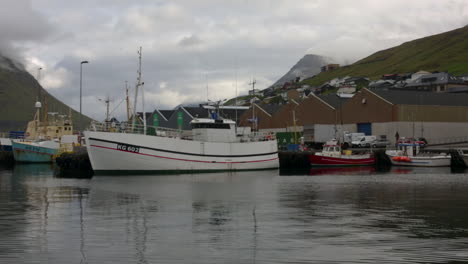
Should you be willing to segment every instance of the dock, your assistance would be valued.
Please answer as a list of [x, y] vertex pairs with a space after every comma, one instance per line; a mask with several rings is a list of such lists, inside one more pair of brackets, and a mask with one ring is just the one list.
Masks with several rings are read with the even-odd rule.
[[58, 156], [55, 161], [58, 167], [56, 174], [57, 177], [70, 178], [68, 177], [77, 178], [91, 178], [94, 174], [87, 152], [86, 147], [74, 147], [73, 152], [65, 152]]
[[[94, 174], [87, 152], [85, 147], [76, 147], [73, 153], [63, 153], [55, 159], [58, 167], [57, 177], [91, 178]], [[280, 173], [283, 175], [297, 175], [308, 174], [311, 168], [309, 160], [310, 155], [317, 151], [312, 150], [307, 151], [279, 151], [278, 153], [280, 166]], [[424, 151], [437, 153], [443, 152], [450, 153], [452, 157], [451, 163], [451, 167], [457, 169], [463, 169], [467, 167], [463, 159], [461, 150], [457, 149], [441, 148], [429, 148]], [[372, 152], [376, 158], [376, 162], [374, 166], [378, 171], [388, 171], [392, 165], [390, 159], [385, 153], [385, 149], [373, 149]], [[352, 151], [360, 152], [369, 151], [368, 149], [355, 149]]]

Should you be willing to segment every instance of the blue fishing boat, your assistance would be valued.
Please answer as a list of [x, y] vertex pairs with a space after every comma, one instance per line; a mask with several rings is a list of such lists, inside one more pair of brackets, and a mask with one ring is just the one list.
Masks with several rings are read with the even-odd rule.
[[5, 152], [11, 152], [12, 150], [12, 143], [10, 138], [0, 138], [0, 151]]
[[14, 158], [17, 162], [38, 163], [44, 163], [48, 162], [49, 163], [54, 161], [54, 157], [58, 154], [60, 145], [59, 143], [53, 141], [31, 142], [22, 142], [12, 141], [12, 145]]
[[[60, 142], [65, 138], [72, 136], [73, 131], [71, 121], [71, 117], [70, 113], [67, 120], [62, 115], [58, 120], [55, 112], [48, 113], [45, 109], [42, 120], [40, 117], [40, 110], [42, 105], [39, 101], [35, 103], [36, 113], [34, 119], [29, 122], [23, 139], [12, 140], [12, 150], [15, 161], [20, 162], [34, 163], [47, 162], [53, 162], [55, 158], [59, 153], [61, 146]], [[52, 117], [49, 119], [49, 114]]]

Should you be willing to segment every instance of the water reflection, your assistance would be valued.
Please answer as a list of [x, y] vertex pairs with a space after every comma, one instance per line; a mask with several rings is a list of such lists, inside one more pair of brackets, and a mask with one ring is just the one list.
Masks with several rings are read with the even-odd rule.
[[[429, 169], [425, 168], [408, 168], [403, 171], [399, 169], [392, 174], [373, 174], [369, 175], [359, 174], [354, 176], [338, 177], [344, 173], [339, 171], [334, 175], [324, 175], [320, 177], [304, 178], [293, 183], [282, 184], [279, 190], [279, 201], [283, 207], [290, 210], [293, 230], [292, 237], [302, 236], [311, 239], [323, 238], [322, 246], [334, 248], [351, 243], [358, 248], [374, 246], [373, 254], [381, 252], [386, 260], [404, 259], [409, 262], [431, 262], [441, 257], [446, 260], [466, 260], [467, 255], [463, 253], [468, 240], [468, 214], [465, 209], [468, 205], [468, 180], [467, 175], [450, 174], [448, 168]], [[364, 261], [356, 255], [354, 259], [350, 258], [346, 261]], [[390, 255], [386, 248], [394, 248]], [[423, 255], [417, 257], [417, 252]], [[372, 259], [373, 255], [367, 256]]]
[[280, 263], [288, 262], [303, 263], [449, 262], [468, 259], [465, 248], [468, 243], [468, 191], [468, 177], [464, 174], [451, 174], [449, 169], [397, 168], [388, 173], [374, 172], [371, 167], [348, 170], [314, 170], [312, 174], [283, 177], [271, 172], [257, 172], [159, 176], [95, 177], [89, 180], [54, 178], [51, 168], [43, 166], [20, 166], [12, 171], [0, 171], [0, 262], [111, 263]]
[[372, 174], [376, 172], [376, 168], [375, 168], [371, 166], [364, 166], [360, 167], [315, 167], [310, 169], [309, 174], [310, 175], [327, 175], [331, 174], [338, 175], [367, 175]]
[[55, 165], [52, 163], [33, 163], [29, 164], [25, 163], [27, 164], [16, 164], [13, 168], [14, 174], [20, 176], [20, 177], [36, 175], [43, 176], [50, 176], [54, 169], [55, 169]]

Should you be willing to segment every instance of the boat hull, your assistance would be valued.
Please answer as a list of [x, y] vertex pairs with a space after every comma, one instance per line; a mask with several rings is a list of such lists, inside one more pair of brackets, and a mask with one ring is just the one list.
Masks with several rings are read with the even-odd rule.
[[397, 156], [391, 156], [389, 155], [392, 165], [399, 166], [403, 166], [424, 167], [450, 167], [451, 163], [451, 157], [449, 156], [431, 157], [412, 157], [405, 161], [400, 161], [393, 159]]
[[323, 156], [314, 154], [313, 154], [309, 156], [309, 159], [311, 166], [333, 167], [356, 166], [371, 166], [375, 164], [375, 159], [374, 157], [362, 158], [343, 158]]
[[35, 145], [25, 142], [18, 142], [12, 141], [12, 148], [13, 154], [15, 161], [19, 162], [30, 163], [50, 163], [54, 161], [54, 156], [58, 153], [58, 149], [44, 147]]
[[95, 174], [141, 174], [164, 173], [203, 172], [272, 169], [278, 168], [279, 164], [276, 141], [270, 141], [235, 143], [205, 142], [165, 137], [130, 134], [86, 131], [85, 136], [88, 153]]

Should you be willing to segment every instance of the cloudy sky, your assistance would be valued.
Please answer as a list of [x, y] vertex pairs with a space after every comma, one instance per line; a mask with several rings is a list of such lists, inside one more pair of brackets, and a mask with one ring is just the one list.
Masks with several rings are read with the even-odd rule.
[[143, 50], [142, 78], [145, 83], [146, 109], [169, 109], [182, 103], [221, 99], [234, 97], [236, 93], [245, 94], [249, 88], [248, 84], [252, 78], [257, 79], [257, 88], [265, 88], [273, 83], [280, 77], [305, 54], [316, 54], [330, 57], [340, 63], [351, 63], [376, 51], [394, 46], [410, 40], [458, 28], [468, 24], [468, 0], [395, 0], [391, 1], [369, 0], [299, 0], [295, 1], [279, 0], [179, 0], [172, 1], [156, 0], [86, 0], [74, 1], [52, 0], [3, 0], [0, 12], [0, 53], [20, 60], [34, 77], [41, 66], [40, 83], [51, 93], [74, 108], [79, 110], [79, 91], [80, 61], [87, 60], [91, 63], [83, 65], [83, 113], [97, 119], [104, 119], [105, 105], [98, 100], [109, 96], [112, 101], [111, 108], [116, 116], [124, 116], [124, 103], [120, 104], [125, 96], [125, 80], [132, 89], [135, 85], [138, 62], [137, 50], [141, 46]]

